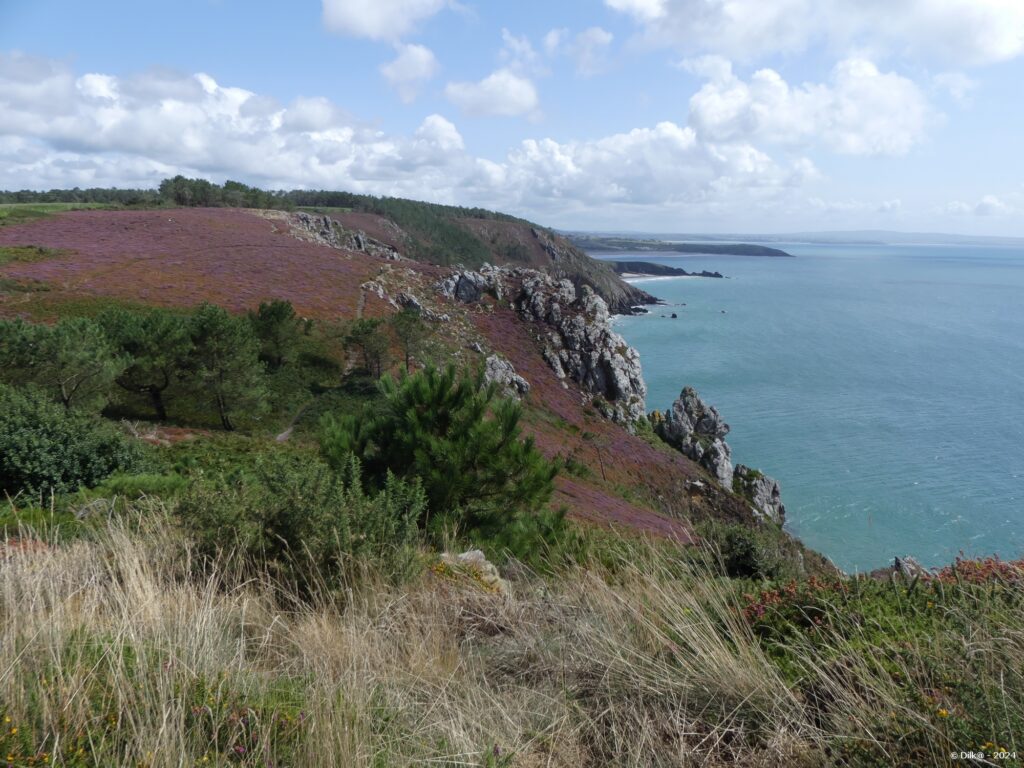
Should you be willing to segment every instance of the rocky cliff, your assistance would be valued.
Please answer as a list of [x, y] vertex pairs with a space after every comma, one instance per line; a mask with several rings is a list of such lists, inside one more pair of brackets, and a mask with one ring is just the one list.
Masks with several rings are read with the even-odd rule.
[[337, 220], [325, 215], [310, 215], [304, 211], [287, 215], [287, 220], [295, 237], [339, 249], [364, 253], [391, 260], [399, 260], [403, 257], [394, 246], [371, 237], [361, 230], [346, 228]]
[[545, 271], [554, 277], [570, 280], [580, 292], [585, 287], [589, 287], [605, 300], [610, 312], [617, 314], [633, 314], [638, 306], [654, 304], [658, 301], [654, 296], [622, 280], [612, 264], [592, 258], [564, 238], [550, 234], [537, 228], [532, 228], [531, 233], [542, 249], [550, 257], [550, 264]]
[[685, 387], [669, 409], [664, 412], [651, 412], [650, 419], [655, 431], [662, 439], [708, 471], [723, 488], [733, 491], [749, 501], [756, 515], [760, 518], [778, 523], [783, 522], [785, 511], [778, 482], [758, 471], [742, 465], [733, 466], [730, 447], [724, 440], [730, 429], [715, 407], [707, 405], [692, 387]]
[[611, 326], [608, 304], [587, 284], [578, 289], [568, 278], [558, 279], [539, 271], [518, 268], [510, 269], [486, 265], [478, 271], [467, 270], [454, 273], [439, 282], [438, 289], [446, 298], [463, 303], [476, 303], [486, 295], [511, 303], [521, 317], [535, 325], [543, 347], [543, 357], [558, 378], [575, 382], [586, 393], [592, 396], [594, 405], [612, 420], [631, 426], [644, 414], [646, 390], [641, 371], [639, 355]]

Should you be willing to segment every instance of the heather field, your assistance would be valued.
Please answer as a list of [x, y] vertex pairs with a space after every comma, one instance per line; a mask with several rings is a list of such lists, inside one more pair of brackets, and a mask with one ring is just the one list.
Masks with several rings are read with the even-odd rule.
[[301, 315], [321, 318], [354, 317], [359, 303], [361, 284], [376, 275], [382, 262], [363, 253], [357, 256], [297, 240], [281, 227], [245, 211], [223, 209], [170, 209], [133, 211], [74, 211], [0, 229], [0, 247], [35, 246], [61, 251], [64, 255], [31, 263], [10, 264], [0, 270], [0, 278], [34, 284], [43, 283], [50, 287], [26, 302], [24, 295], [0, 297], [0, 311], [8, 315], [29, 312], [46, 315], [46, 305], [60, 306], [72, 297], [90, 297], [163, 306], [191, 306], [206, 300], [236, 311], [252, 308], [262, 300], [277, 298], [291, 301]]

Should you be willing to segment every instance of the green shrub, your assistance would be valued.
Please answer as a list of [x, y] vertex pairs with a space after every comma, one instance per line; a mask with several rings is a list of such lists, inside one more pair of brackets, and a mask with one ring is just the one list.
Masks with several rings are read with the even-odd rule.
[[268, 564], [278, 577], [309, 593], [321, 580], [332, 587], [344, 581], [360, 563], [369, 563], [398, 580], [407, 575], [413, 563], [418, 533], [417, 522], [427, 503], [418, 481], [404, 482], [389, 474], [378, 493], [369, 496], [362, 487], [360, 462], [352, 457], [336, 472], [318, 458], [292, 453], [276, 453], [261, 457], [251, 475], [221, 476], [194, 485], [180, 500], [178, 513], [204, 556], [213, 557], [227, 549]]
[[542, 457], [530, 438], [522, 439], [520, 427], [521, 406], [513, 400], [498, 397], [495, 385], [484, 385], [482, 376], [459, 376], [452, 366], [442, 372], [432, 368], [395, 380], [386, 376], [379, 385], [384, 398], [378, 408], [355, 415], [327, 416], [322, 427], [321, 450], [332, 466], [343, 468], [352, 454], [361, 458], [370, 479], [379, 485], [390, 474], [421, 480], [429, 503], [421, 522], [436, 536], [454, 532], [478, 544], [488, 540], [521, 556], [530, 554], [538, 543], [556, 537], [563, 526], [563, 513], [544, 509], [552, 495], [558, 465]]
[[109, 497], [119, 496], [131, 499], [135, 499], [145, 496], [172, 497], [178, 495], [186, 489], [187, 481], [182, 476], [175, 474], [131, 474], [119, 472], [110, 476], [97, 486], [95, 491], [104, 496]]
[[95, 418], [71, 412], [49, 400], [45, 395], [34, 389], [18, 390], [0, 383], [0, 492], [12, 495], [22, 493], [34, 496], [65, 492], [96, 484], [117, 470], [131, 470], [141, 462], [141, 451], [114, 427]]
[[738, 524], [726, 524], [711, 521], [697, 525], [697, 531], [708, 547], [718, 555], [726, 574], [732, 578], [771, 579], [790, 577], [798, 575], [798, 556], [788, 550], [794, 546], [780, 529], [769, 525], [754, 527]]
[[[1020, 751], [1019, 736], [1024, 730], [1024, 710], [1006, 702], [1019, 702], [1024, 694], [1024, 675], [1020, 674], [1024, 640], [1018, 628], [1024, 605], [1024, 562], [991, 569], [991, 561], [961, 561], [958, 565], [985, 576], [969, 580], [947, 570], [935, 578], [847, 579], [834, 577], [769, 584], [744, 595], [744, 614], [763, 648], [832, 734], [836, 764], [862, 766], [933, 765], [950, 750], [992, 750], [997, 746]], [[851, 700], [859, 702], [857, 715], [873, 736], [868, 740], [853, 731]], [[898, 752], [888, 750], [898, 743]]]

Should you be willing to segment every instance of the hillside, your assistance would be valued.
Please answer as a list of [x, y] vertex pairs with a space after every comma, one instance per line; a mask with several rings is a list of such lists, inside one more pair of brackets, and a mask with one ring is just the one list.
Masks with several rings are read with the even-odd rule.
[[269, 192], [228, 180], [222, 185], [180, 176], [163, 181], [159, 190], [102, 189], [0, 192], [0, 217], [6, 215], [2, 204], [10, 205], [6, 213], [21, 218], [45, 214], [46, 210], [93, 207], [147, 209], [170, 207], [218, 207], [298, 211], [329, 216], [351, 230], [362, 231], [415, 260], [445, 266], [477, 268], [485, 263], [538, 268], [560, 278], [569, 278], [578, 288], [587, 285], [595, 289], [616, 313], [629, 314], [637, 306], [657, 302], [653, 296], [622, 281], [606, 263], [592, 259], [555, 232], [519, 218], [479, 208], [455, 207], [399, 198], [369, 196], [343, 192], [294, 190], [289, 192]]
[[[534, 329], [506, 304], [489, 297], [467, 306], [435, 296], [432, 285], [450, 270], [410, 260], [395, 261], [371, 252], [373, 242], [409, 251], [412, 240], [379, 216], [351, 213], [339, 215], [329, 235], [339, 241], [357, 232], [344, 227], [358, 225], [366, 250], [353, 250], [325, 244], [320, 219], [282, 212], [184, 208], [155, 210], [71, 211], [0, 229], [0, 248], [18, 253], [30, 248], [29, 257], [19, 255], [0, 268], [0, 316], [52, 321], [65, 315], [92, 315], [111, 305], [191, 307], [205, 300], [239, 313], [273, 299], [288, 300], [300, 316], [335, 324], [396, 313], [393, 298], [406, 291], [453, 319], [443, 330], [443, 349], [468, 366], [497, 351], [530, 382], [526, 424], [547, 457], [571, 457], [578, 474], [563, 473], [557, 480], [557, 499], [580, 519], [641, 529], [687, 539], [692, 536], [683, 519], [753, 522], [747, 505], [727, 491], [694, 492], [690, 487], [705, 472], [678, 453], [626, 430], [601, 415], [591, 404], [594, 394], [572, 387], [555, 377], [544, 359]], [[542, 261], [540, 244], [548, 241], [515, 223], [504, 225], [536, 244], [531, 258]]]

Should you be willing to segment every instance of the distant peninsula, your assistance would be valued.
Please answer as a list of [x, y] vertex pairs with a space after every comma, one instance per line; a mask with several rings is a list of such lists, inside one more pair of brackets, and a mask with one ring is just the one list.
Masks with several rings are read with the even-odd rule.
[[617, 273], [624, 276], [682, 276], [716, 278], [724, 278], [720, 272], [704, 270], [699, 272], [691, 272], [680, 268], [644, 261], [607, 261]]
[[745, 243], [689, 243], [650, 239], [586, 235], [580, 234], [569, 234], [568, 238], [576, 247], [587, 252], [603, 253], [626, 252], [658, 252], [715, 255], [732, 255], [770, 257], [793, 257], [789, 252], [767, 246]]

